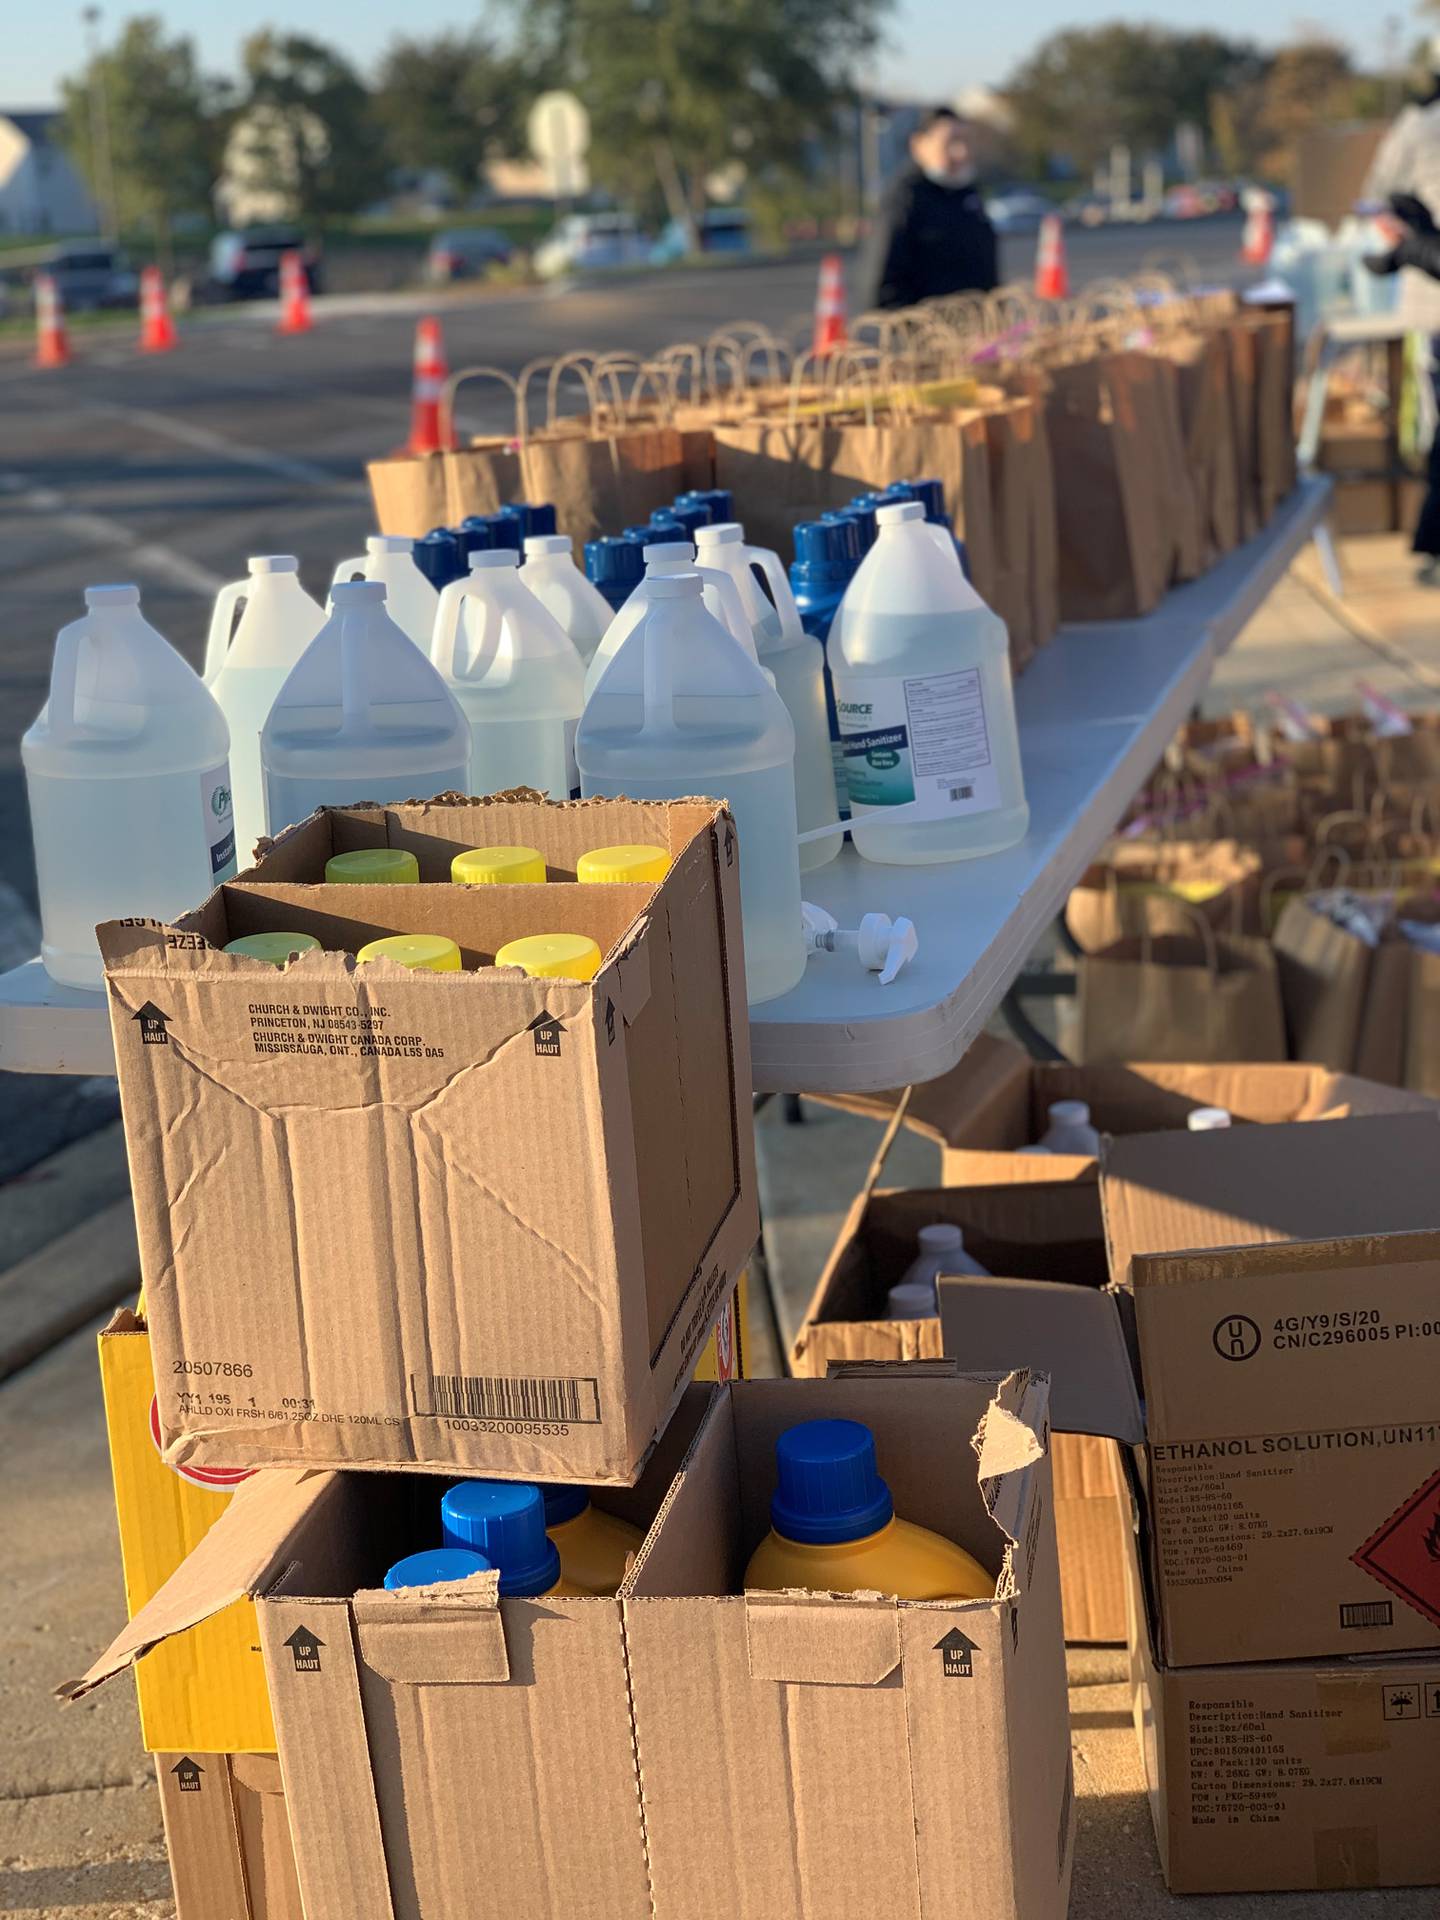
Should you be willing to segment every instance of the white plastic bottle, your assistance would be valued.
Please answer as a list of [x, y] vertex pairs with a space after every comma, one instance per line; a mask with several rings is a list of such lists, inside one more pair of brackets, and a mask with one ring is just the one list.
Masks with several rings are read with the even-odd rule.
[[131, 584], [87, 588], [85, 616], [63, 628], [57, 637], [48, 700], [21, 742], [35, 853], [42, 923], [42, 959], [51, 979], [65, 985], [99, 990], [104, 979], [94, 928], [105, 919], [142, 915], [168, 920], [199, 905], [216, 885], [235, 874], [235, 837], [228, 765], [229, 731], [221, 710], [192, 668], [141, 615], [139, 589]]
[[268, 832], [275, 833], [321, 806], [419, 799], [468, 787], [470, 736], [465, 717], [434, 667], [387, 615], [384, 584], [362, 581], [334, 586], [332, 614], [281, 687], [262, 731], [261, 748]]
[[238, 861], [248, 866], [257, 840], [265, 831], [264, 791], [260, 760], [260, 734], [275, 698], [291, 670], [325, 623], [326, 613], [302, 588], [295, 556], [277, 555], [250, 558], [247, 579], [227, 584], [217, 595], [207, 642], [204, 676], [230, 728], [230, 757]]
[[[1004, 623], [984, 604], [934, 539], [919, 502], [906, 502], [877, 510], [877, 538], [847, 590], [829, 640], [829, 656], [851, 802], [853, 840], [862, 857], [886, 864], [936, 864], [1001, 851], [1024, 837], [1028, 821]], [[885, 823], [886, 809], [907, 805], [906, 817]]]
[[382, 583], [386, 588], [386, 613], [425, 653], [429, 652], [439, 597], [435, 588], [414, 562], [414, 540], [399, 536], [375, 535], [367, 537], [365, 554], [340, 561], [332, 578], [331, 610], [334, 586], [361, 579]]
[[584, 663], [589, 663], [614, 618], [609, 604], [574, 562], [573, 543], [566, 535], [549, 534], [526, 537], [524, 545], [525, 559], [518, 576], [563, 629]]
[[889, 1290], [886, 1317], [893, 1319], [932, 1318], [938, 1311], [937, 1279], [940, 1274], [965, 1274], [989, 1278], [988, 1270], [965, 1251], [963, 1231], [957, 1224], [937, 1223], [920, 1229], [917, 1237], [919, 1251], [900, 1281]]
[[588, 700], [609, 662], [629, 634], [636, 628], [651, 603], [647, 585], [652, 578], [696, 571], [702, 582], [703, 599], [708, 610], [728, 629], [752, 659], [756, 657], [754, 637], [733, 579], [727, 574], [696, 567], [693, 548], [689, 542], [674, 541], [644, 547], [645, 574], [610, 622], [601, 644], [587, 666], [585, 691]]
[[[774, 551], [745, 544], [741, 525], [731, 522], [696, 529], [696, 554], [703, 567], [731, 575], [752, 628], [759, 663], [771, 673], [796, 730], [796, 780], [797, 814], [801, 833], [836, 823], [839, 817], [824, 686], [824, 646], [804, 630], [786, 572]], [[800, 848], [801, 871], [817, 868], [838, 857], [843, 838], [836, 834]], [[755, 579], [755, 567], [763, 573], [774, 601], [768, 600]]]
[[517, 553], [508, 548], [472, 552], [469, 575], [443, 589], [430, 657], [465, 714], [471, 730], [471, 787], [476, 793], [492, 793], [527, 785], [561, 801], [579, 794], [574, 758], [574, 735], [584, 702], [585, 671], [578, 653], [558, 623], [519, 578]]
[[1100, 1135], [1091, 1122], [1090, 1108], [1085, 1101], [1071, 1099], [1052, 1102], [1048, 1108], [1048, 1127], [1039, 1144], [1046, 1151], [1056, 1154], [1098, 1157], [1100, 1150]]
[[727, 801], [736, 820], [748, 999], [752, 1005], [772, 999], [798, 984], [805, 967], [793, 775], [794, 729], [772, 682], [705, 606], [700, 576], [694, 571], [650, 578], [646, 613], [615, 653], [586, 706], [575, 743], [583, 794], [656, 800], [706, 794]]
[[1232, 1123], [1232, 1116], [1228, 1110], [1215, 1106], [1195, 1108], [1187, 1114], [1187, 1130], [1195, 1132], [1230, 1129]]

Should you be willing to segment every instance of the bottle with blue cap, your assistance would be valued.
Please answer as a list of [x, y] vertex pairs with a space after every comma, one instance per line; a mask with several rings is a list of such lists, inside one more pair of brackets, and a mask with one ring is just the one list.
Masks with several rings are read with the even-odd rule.
[[733, 495], [728, 488], [711, 488], [707, 489], [689, 489], [677, 495], [674, 503], [676, 507], [702, 505], [709, 509], [710, 523], [728, 522], [734, 518]]
[[827, 649], [824, 679], [827, 724], [839, 819], [849, 819], [849, 801], [845, 783], [844, 757], [828, 659], [828, 642], [835, 616], [862, 557], [860, 524], [856, 518], [846, 515], [826, 516], [819, 521], [798, 524], [794, 531], [795, 558], [790, 567], [790, 583], [803, 629]]
[[964, 543], [955, 536], [953, 523], [946, 509], [943, 482], [937, 478], [892, 482], [880, 497], [886, 503], [917, 501], [923, 507], [926, 525], [934, 530], [932, 535], [937, 541], [941, 551], [947, 554], [953, 550], [968, 578], [968, 558]]
[[682, 502], [678, 497], [670, 507], [657, 509], [651, 515], [652, 522], [678, 521], [686, 530], [688, 536], [693, 539], [698, 528], [712, 523], [715, 517], [709, 503], [694, 498]]
[[610, 622], [586, 667], [585, 699], [592, 695], [610, 660], [644, 616], [650, 604], [650, 586], [655, 578], [698, 570], [709, 607], [752, 658], [756, 658], [753, 633], [734, 581], [726, 574], [695, 567], [694, 550], [687, 537], [680, 542], [668, 541], [643, 547], [645, 575]]
[[464, 1580], [475, 1574], [492, 1571], [492, 1563], [481, 1554], [462, 1548], [443, 1547], [421, 1551], [404, 1557], [389, 1568], [384, 1577], [384, 1589], [392, 1591]]
[[859, 496], [841, 509], [829, 510], [821, 516], [826, 521], [841, 519], [853, 521], [859, 532], [860, 553], [862, 560], [874, 544], [877, 533], [874, 507], [866, 503], [864, 496]]
[[518, 516], [521, 524], [522, 539], [555, 535], [558, 530], [556, 507], [550, 503], [510, 502], [500, 511], [506, 514]]
[[587, 1592], [613, 1596], [626, 1575], [630, 1559], [638, 1552], [644, 1537], [640, 1529], [593, 1506], [586, 1489], [576, 1485], [542, 1485], [546, 1531], [559, 1552], [563, 1576]]
[[455, 530], [467, 565], [470, 554], [476, 551], [489, 550], [495, 546], [494, 533], [489, 516], [473, 514], [466, 516]]
[[438, 593], [454, 579], [462, 577], [468, 566], [468, 553], [463, 546], [458, 531], [438, 525], [414, 542], [414, 563]]
[[487, 1480], [466, 1480], [451, 1486], [441, 1500], [441, 1514], [444, 1545], [477, 1553], [498, 1570], [500, 1597], [583, 1596], [591, 1591], [563, 1574], [559, 1549], [547, 1534], [545, 1504], [538, 1485]]
[[[614, 612], [618, 612], [642, 579], [644, 572], [644, 550], [640, 540], [630, 537], [631, 529], [621, 536], [602, 536], [585, 544], [584, 555], [586, 576], [597, 589]], [[647, 527], [644, 531], [647, 535], [652, 531]], [[680, 528], [680, 537], [686, 537]]]
[[498, 509], [494, 514], [487, 516], [492, 530], [492, 545], [498, 549], [508, 549], [518, 553], [522, 552], [526, 528], [527, 507], [506, 504]]
[[847, 1419], [821, 1419], [800, 1423], [781, 1434], [776, 1442], [777, 1484], [771, 1507], [772, 1529], [751, 1558], [743, 1583], [748, 1590], [777, 1591], [800, 1588], [826, 1592], [874, 1591], [916, 1601], [989, 1599], [994, 1597], [995, 1579], [966, 1551], [942, 1535], [896, 1516], [890, 1489], [879, 1473], [873, 1433], [862, 1423]]

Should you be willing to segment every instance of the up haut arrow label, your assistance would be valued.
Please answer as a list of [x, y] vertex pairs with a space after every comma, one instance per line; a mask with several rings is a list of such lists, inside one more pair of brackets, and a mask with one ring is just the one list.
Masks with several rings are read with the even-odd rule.
[[942, 1653], [942, 1677], [973, 1677], [973, 1655], [979, 1650], [977, 1644], [970, 1639], [958, 1628], [951, 1628], [933, 1648]]
[[191, 1756], [185, 1755], [169, 1770], [177, 1779], [179, 1790], [199, 1792], [202, 1788], [202, 1776], [204, 1769]]
[[154, 1045], [168, 1045], [167, 1023], [171, 1016], [158, 1009], [153, 1002], [147, 1000], [131, 1018], [140, 1024], [142, 1043]]
[[283, 1642], [292, 1652], [296, 1672], [317, 1672], [321, 1670], [320, 1651], [324, 1644], [310, 1629], [300, 1626]]

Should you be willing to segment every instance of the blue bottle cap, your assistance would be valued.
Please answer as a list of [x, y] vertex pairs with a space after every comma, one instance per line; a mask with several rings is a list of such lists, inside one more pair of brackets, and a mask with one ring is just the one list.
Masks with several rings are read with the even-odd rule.
[[493, 1563], [479, 1553], [463, 1548], [444, 1547], [421, 1551], [403, 1558], [390, 1567], [384, 1578], [384, 1588], [391, 1591], [463, 1579], [476, 1573], [490, 1571]]
[[695, 500], [682, 501], [678, 497], [670, 508], [655, 510], [651, 516], [652, 522], [659, 523], [677, 520], [692, 538], [697, 528], [712, 523], [714, 519], [713, 510], [707, 502]]
[[586, 576], [597, 586], [614, 585], [632, 586], [638, 584], [644, 573], [643, 551], [640, 540], [627, 537], [603, 536], [585, 544], [584, 552]]
[[547, 1530], [579, 1517], [589, 1505], [589, 1496], [586, 1488], [569, 1485], [542, 1484], [540, 1490], [544, 1500], [545, 1522]]
[[462, 520], [456, 531], [463, 553], [468, 562], [469, 553], [481, 550], [490, 550], [494, 545], [493, 529], [487, 516], [469, 515]]
[[492, 541], [495, 548], [509, 548], [522, 553], [525, 534], [525, 523], [524, 510], [509, 505], [500, 507], [493, 515], [487, 516], [492, 529]]
[[438, 591], [466, 571], [466, 558], [462, 552], [459, 535], [446, 527], [437, 527], [413, 542], [414, 563]]
[[642, 549], [648, 545], [657, 545], [691, 541], [691, 535], [678, 519], [666, 516], [625, 528], [623, 537]]
[[772, 1526], [779, 1535], [803, 1544], [833, 1544], [852, 1541], [876, 1532], [893, 1517], [893, 1503], [889, 1488], [879, 1476], [873, 1434], [863, 1423], [842, 1419], [822, 1419], [798, 1424], [780, 1435], [776, 1444], [778, 1482], [771, 1506]]
[[545, 1506], [539, 1488], [532, 1484], [470, 1479], [449, 1487], [440, 1504], [445, 1545], [481, 1552], [499, 1571], [499, 1591], [502, 1596], [533, 1596], [549, 1592], [561, 1575], [559, 1552], [546, 1534]]
[[[877, 526], [875, 516], [877, 503], [873, 496], [860, 496], [853, 500], [842, 510], [844, 516], [854, 519], [860, 529], [862, 553], [868, 552], [875, 542], [877, 535]], [[882, 501], [877, 504], [887, 504]]]
[[795, 559], [791, 572], [811, 584], [846, 582], [852, 576], [859, 561], [859, 529], [855, 521], [835, 519], [801, 523], [794, 528]]
[[734, 519], [732, 490], [726, 488], [689, 489], [676, 497], [676, 506], [700, 504], [710, 508], [711, 524], [723, 524]]
[[556, 507], [549, 503], [511, 502], [501, 511], [520, 514], [525, 538], [557, 533]]

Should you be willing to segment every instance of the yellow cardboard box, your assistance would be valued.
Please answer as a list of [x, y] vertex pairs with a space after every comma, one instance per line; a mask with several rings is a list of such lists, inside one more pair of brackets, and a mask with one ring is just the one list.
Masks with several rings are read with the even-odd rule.
[[[99, 1337], [99, 1353], [128, 1611], [131, 1617], [148, 1602], [226, 1509], [232, 1490], [247, 1474], [215, 1469], [172, 1470], [160, 1458], [149, 1335], [141, 1316], [121, 1309]], [[275, 1753], [275, 1738], [252, 1602], [243, 1598], [151, 1651], [136, 1667], [143, 1743], [148, 1751], [186, 1754]]]
[[721, 1383], [745, 1377], [745, 1348], [748, 1306], [748, 1269], [742, 1269], [736, 1288], [725, 1303], [709, 1341], [702, 1352], [693, 1376], [696, 1381]]

